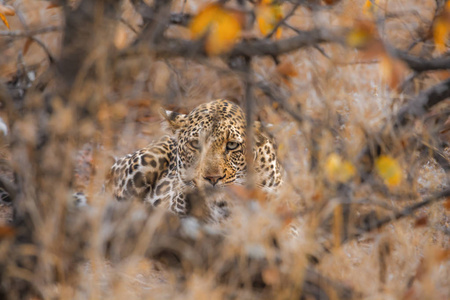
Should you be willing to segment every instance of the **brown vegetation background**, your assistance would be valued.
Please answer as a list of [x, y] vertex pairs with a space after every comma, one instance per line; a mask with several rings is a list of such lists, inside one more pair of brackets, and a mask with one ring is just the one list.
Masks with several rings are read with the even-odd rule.
[[[449, 48], [440, 42], [435, 29], [439, 22], [450, 29], [450, 4], [440, 0], [320, 1], [265, 1], [280, 8], [284, 17], [273, 22], [282, 29], [280, 37], [265, 38], [258, 27], [258, 1], [220, 1], [226, 11], [237, 12], [243, 20], [239, 39], [220, 55], [212, 55], [204, 49], [204, 39], [192, 40], [189, 24], [211, 1], [121, 1], [105, 0], [53, 1], [0, 1], [0, 7], [12, 7], [16, 15], [5, 15], [11, 29], [0, 23], [0, 115], [10, 131], [1, 137], [0, 153], [1, 187], [8, 190], [11, 197], [0, 206], [0, 298], [13, 299], [256, 299], [450, 299], [450, 207], [448, 177], [450, 69]], [[268, 197], [251, 188], [231, 188], [228, 192], [233, 214], [221, 224], [208, 224], [194, 208], [192, 218], [184, 219], [133, 202], [119, 203], [101, 189], [114, 157], [125, 155], [166, 134], [158, 111], [160, 107], [186, 113], [199, 104], [223, 97], [239, 103], [276, 141], [278, 156], [285, 171], [284, 185], [277, 195]], [[376, 166], [381, 156], [392, 160], [400, 182], [391, 186]], [[81, 191], [88, 196], [88, 207], [75, 208], [71, 194]], [[344, 163], [332, 171], [330, 157], [334, 152]]]

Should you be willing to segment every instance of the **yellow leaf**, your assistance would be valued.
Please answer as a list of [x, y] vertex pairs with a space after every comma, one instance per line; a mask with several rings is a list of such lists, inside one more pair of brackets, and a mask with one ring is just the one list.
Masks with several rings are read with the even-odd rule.
[[326, 174], [329, 180], [342, 183], [346, 182], [352, 178], [356, 173], [356, 169], [350, 161], [344, 159], [336, 153], [331, 153], [328, 157], [325, 164], [325, 168]]
[[190, 25], [190, 31], [193, 39], [206, 38], [205, 43], [205, 50], [210, 55], [217, 55], [225, 52], [231, 49], [238, 39], [240, 35], [242, 28], [240, 21], [235, 13], [219, 4], [212, 4], [205, 7], [192, 21]]
[[9, 24], [5, 16], [1, 13], [0, 14], [0, 18], [6, 26], [9, 30], [10, 28]]
[[[269, 0], [262, 0], [257, 4], [256, 9], [256, 16], [258, 24], [260, 30], [263, 35], [267, 35], [273, 31], [275, 27], [283, 18], [283, 13], [280, 5]], [[274, 36], [278, 39], [281, 37], [282, 32], [281, 27], [278, 27]]]
[[403, 177], [402, 170], [398, 161], [391, 157], [386, 155], [381, 155], [375, 162], [375, 167], [378, 174], [383, 180], [386, 185], [390, 187], [398, 186], [401, 182]]
[[369, 22], [359, 22], [354, 25], [351, 31], [347, 34], [346, 39], [347, 44], [352, 47], [361, 48], [366, 46], [375, 40], [375, 32], [373, 23]]

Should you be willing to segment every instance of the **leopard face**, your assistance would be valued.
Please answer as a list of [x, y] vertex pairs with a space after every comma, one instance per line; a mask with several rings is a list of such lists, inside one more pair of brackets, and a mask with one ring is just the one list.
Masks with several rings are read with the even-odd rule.
[[191, 111], [188, 115], [172, 114], [167, 118], [177, 137], [177, 167], [180, 178], [186, 185], [195, 187], [206, 186], [215, 186], [220, 187], [235, 183], [242, 183], [245, 177], [246, 167], [245, 155], [246, 151], [245, 115], [239, 106], [227, 100], [219, 100], [201, 105]]
[[[154, 206], [163, 206], [180, 215], [185, 215], [191, 210], [187, 195], [200, 188], [200, 192], [222, 187], [232, 184], [244, 184], [247, 176], [246, 151], [252, 151], [254, 178], [257, 186], [268, 192], [276, 191], [282, 182], [282, 178], [276, 154], [274, 144], [255, 123], [253, 149], [247, 149], [245, 116], [241, 108], [228, 100], [216, 100], [199, 106], [186, 115], [173, 112], [161, 111], [174, 135], [164, 137], [158, 141], [116, 160], [108, 175], [106, 186], [111, 188], [116, 199], [138, 198]], [[218, 197], [212, 199], [208, 203], [212, 215], [223, 216], [227, 215], [227, 210], [223, 207], [220, 193], [216, 193]]]

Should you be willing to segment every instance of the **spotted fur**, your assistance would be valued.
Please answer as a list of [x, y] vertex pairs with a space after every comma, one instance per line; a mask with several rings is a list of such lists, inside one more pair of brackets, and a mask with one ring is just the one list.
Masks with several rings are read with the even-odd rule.
[[[227, 100], [217, 100], [199, 106], [186, 115], [166, 111], [162, 113], [173, 133], [173, 136], [166, 136], [157, 142], [117, 160], [111, 169], [108, 181], [116, 198], [120, 200], [135, 197], [154, 206], [164, 205], [174, 212], [181, 215], [186, 214], [188, 207], [186, 200], [186, 193], [196, 188], [213, 188], [218, 189], [231, 184], [244, 184], [246, 179], [247, 167], [245, 158], [247, 149], [245, 115], [239, 106]], [[254, 166], [258, 185], [266, 190], [273, 190], [281, 184], [280, 168], [272, 142], [259, 129], [255, 128]]]

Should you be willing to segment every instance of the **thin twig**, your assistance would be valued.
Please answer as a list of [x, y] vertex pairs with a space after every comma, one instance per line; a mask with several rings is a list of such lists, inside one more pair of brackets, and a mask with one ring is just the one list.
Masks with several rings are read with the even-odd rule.
[[270, 38], [276, 33], [279, 27], [283, 24], [285, 24], [288, 19], [292, 16], [303, 1], [298, 1], [291, 10], [285, 17], [276, 24], [272, 30], [272, 31], [265, 37], [269, 39]]
[[31, 39], [43, 49], [46, 53], [51, 64], [52, 63], [55, 61], [54, 57], [46, 45], [41, 41], [33, 36], [31, 36], [30, 39]]
[[51, 27], [46, 27], [37, 29], [25, 30], [26, 31], [21, 30], [11, 31], [0, 30], [0, 36], [16, 37], [20, 38], [29, 37], [35, 36], [33, 35], [43, 34], [60, 31], [64, 28], [60, 26], [49, 26]]
[[394, 215], [385, 217], [378, 220], [370, 228], [364, 229], [355, 236], [356, 237], [362, 234], [373, 231], [373, 230], [378, 229], [394, 221], [401, 219], [405, 217], [410, 216], [416, 211], [421, 208], [435, 203], [441, 201], [446, 200], [450, 195], [450, 189], [446, 189], [441, 192], [429, 197], [422, 201], [409, 206], [398, 212], [394, 213]]
[[450, 79], [447, 79], [432, 87], [420, 93], [416, 98], [400, 109], [396, 117], [396, 126], [403, 126], [407, 124], [410, 119], [419, 117], [423, 115], [430, 110], [433, 106], [450, 97]]

